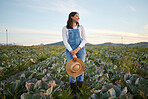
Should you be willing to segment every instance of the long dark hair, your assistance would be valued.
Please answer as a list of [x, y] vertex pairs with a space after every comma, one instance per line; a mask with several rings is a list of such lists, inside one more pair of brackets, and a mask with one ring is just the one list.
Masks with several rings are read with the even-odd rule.
[[[75, 16], [74, 15], [79, 13], [75, 12], [71, 12], [69, 15], [66, 27], [69, 29], [73, 29], [73, 21], [71, 17], [71, 16]], [[78, 22], [75, 24], [79, 26], [79, 22]]]

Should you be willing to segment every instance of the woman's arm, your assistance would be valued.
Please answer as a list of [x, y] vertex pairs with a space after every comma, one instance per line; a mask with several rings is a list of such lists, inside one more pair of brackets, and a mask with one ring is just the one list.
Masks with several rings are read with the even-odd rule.
[[82, 41], [79, 46], [80, 48], [84, 47], [87, 41], [86, 36], [85, 30], [83, 26], [81, 24], [82, 29], [81, 27], [82, 30], [81, 31]]
[[72, 51], [72, 49], [67, 40], [67, 33], [65, 25], [62, 30], [62, 34], [63, 42], [66, 48], [70, 51]]

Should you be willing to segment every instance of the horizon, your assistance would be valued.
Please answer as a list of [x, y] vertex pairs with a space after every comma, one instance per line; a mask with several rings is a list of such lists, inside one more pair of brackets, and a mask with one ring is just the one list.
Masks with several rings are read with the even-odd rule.
[[0, 44], [4, 43], [7, 44], [6, 35], [6, 28], [8, 35], [8, 44], [13, 44], [27, 46], [38, 45], [42, 43], [45, 44], [49, 44], [58, 42], [62, 41], [62, 29], [66, 24], [68, 18], [68, 14], [72, 11], [76, 11], [79, 13], [80, 19], [79, 21], [80, 25], [83, 25], [86, 33], [87, 41], [86, 43], [96, 44], [100, 44], [108, 42], [115, 43], [128, 44], [142, 42], [148, 42], [148, 18], [147, 20], [148, 14], [148, 1], [146, 0], [138, 1], [140, 0], [113, 0], [109, 1], [105, 0], [96, 0], [90, 1], [80, 0], [82, 1], [76, 0], [46, 0], [42, 1], [38, 0], [4, 0], [0, 2], [0, 14], [1, 12], [0, 21]]
[[[119, 43], [107, 42], [95, 44], [89, 43], [88, 42], [84, 45], [89, 44], [95, 45], [108, 43], [117, 44], [122, 44], [122, 43]], [[28, 45], [17, 45], [20, 46], [37, 46], [43, 44], [43, 45], [47, 45], [48, 44], [41, 43], [40, 44]], [[58, 41], [60, 42], [48, 43], [50, 44], [59, 43], [64, 41]], [[18, 44], [10, 43], [8, 45], [16, 45]], [[136, 42], [139, 43], [148, 43], [148, 42]], [[0, 43], [1, 44], [6, 45], [8, 44], [4, 43]], [[130, 44], [137, 44], [135, 43], [127, 43]], [[124, 45], [127, 45], [125, 44], [123, 42], [123, 46]], [[1, 46], [2, 45], [0, 45], [0, 46]]]

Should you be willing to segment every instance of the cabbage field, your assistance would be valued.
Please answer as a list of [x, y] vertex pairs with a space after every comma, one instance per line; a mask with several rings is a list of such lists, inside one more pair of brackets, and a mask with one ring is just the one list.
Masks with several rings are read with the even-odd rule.
[[[66, 99], [70, 99], [72, 98], [69, 80], [69, 76], [66, 71], [65, 68], [67, 62], [65, 48], [64, 46], [0, 46], [0, 99]], [[77, 95], [82, 99], [141, 99], [148, 99], [148, 47], [128, 47], [94, 46], [86, 46], [86, 50], [85, 69], [84, 83], [81, 90], [81, 94]]]

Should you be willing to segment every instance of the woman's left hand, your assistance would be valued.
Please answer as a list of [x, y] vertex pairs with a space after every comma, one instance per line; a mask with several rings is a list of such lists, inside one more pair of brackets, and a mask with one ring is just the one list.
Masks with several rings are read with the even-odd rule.
[[82, 48], [80, 47], [78, 47], [74, 50], [75, 54]]

